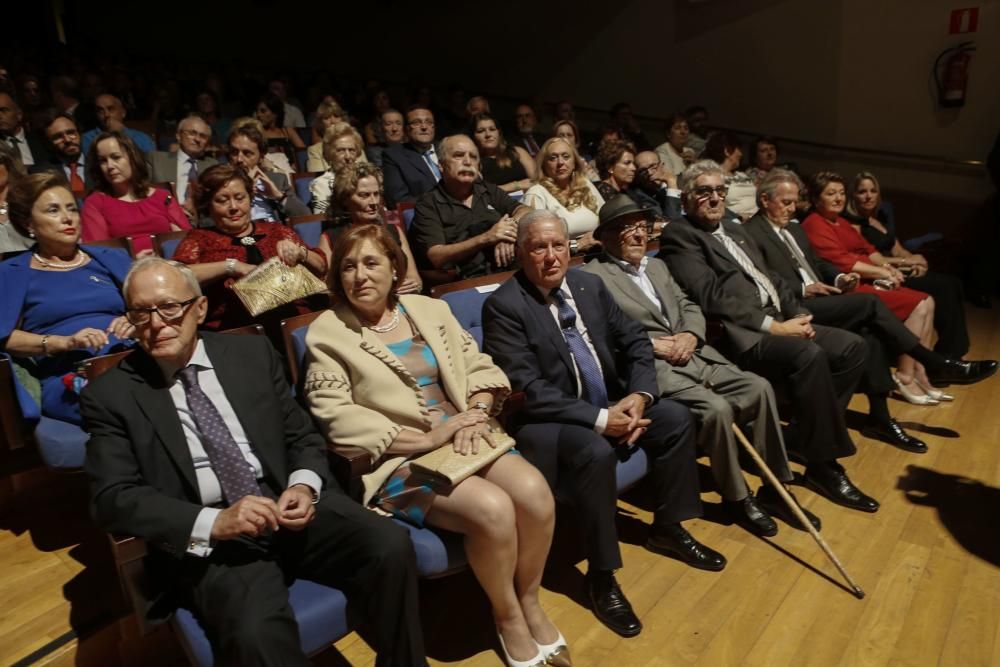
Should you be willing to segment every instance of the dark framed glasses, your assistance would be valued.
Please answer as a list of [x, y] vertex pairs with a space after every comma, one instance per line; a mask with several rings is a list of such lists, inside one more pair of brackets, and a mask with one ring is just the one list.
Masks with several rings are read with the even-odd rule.
[[169, 302], [156, 306], [144, 308], [128, 308], [125, 313], [126, 318], [132, 325], [137, 327], [146, 325], [151, 321], [153, 313], [159, 314], [161, 320], [168, 323], [180, 320], [184, 315], [188, 307], [200, 297], [196, 296], [182, 302]]

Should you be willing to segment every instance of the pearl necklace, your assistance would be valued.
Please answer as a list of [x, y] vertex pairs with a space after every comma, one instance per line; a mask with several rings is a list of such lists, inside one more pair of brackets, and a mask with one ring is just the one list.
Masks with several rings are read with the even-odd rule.
[[33, 253], [33, 256], [36, 261], [43, 266], [55, 269], [72, 269], [81, 266], [88, 256], [78, 248], [75, 256], [76, 259], [64, 264], [58, 264], [50, 262], [41, 257], [37, 252]]
[[396, 307], [393, 312], [393, 316], [387, 324], [383, 325], [368, 326], [371, 331], [378, 333], [386, 333], [392, 331], [398, 327], [400, 320], [400, 315], [398, 307]]

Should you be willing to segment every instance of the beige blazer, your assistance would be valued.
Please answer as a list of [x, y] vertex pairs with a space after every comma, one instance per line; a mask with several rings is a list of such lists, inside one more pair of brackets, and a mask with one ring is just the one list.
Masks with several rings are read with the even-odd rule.
[[[346, 451], [362, 450], [368, 453], [375, 470], [362, 478], [364, 488], [363, 503], [367, 505], [395, 469], [406, 460], [406, 456], [385, 453], [402, 428], [425, 432], [432, 428], [431, 415], [416, 380], [370, 329], [363, 328], [348, 304], [339, 304], [314, 320], [306, 336], [307, 364], [304, 388], [306, 402], [322, 434], [339, 449]], [[445, 302], [418, 295], [403, 295], [400, 302], [436, 357], [442, 386], [449, 400], [461, 411], [467, 410], [469, 397], [484, 390], [494, 391], [493, 413], [498, 414], [510, 391], [509, 380], [488, 355], [480, 352], [473, 337], [461, 327]]]

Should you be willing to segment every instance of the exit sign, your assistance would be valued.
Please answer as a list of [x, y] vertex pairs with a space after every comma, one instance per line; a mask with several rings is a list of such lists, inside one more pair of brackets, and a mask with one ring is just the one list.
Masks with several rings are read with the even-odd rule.
[[949, 24], [949, 34], [959, 34], [972, 33], [976, 32], [978, 26], [979, 8], [976, 7], [951, 10]]

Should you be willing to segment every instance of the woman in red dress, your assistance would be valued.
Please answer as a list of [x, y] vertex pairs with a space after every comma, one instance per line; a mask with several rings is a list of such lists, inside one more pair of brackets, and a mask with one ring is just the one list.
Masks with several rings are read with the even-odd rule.
[[[253, 318], [232, 289], [233, 283], [273, 257], [278, 257], [289, 266], [301, 264], [321, 279], [326, 276], [326, 258], [322, 252], [308, 247], [292, 229], [279, 223], [251, 221], [251, 181], [242, 169], [229, 164], [220, 164], [207, 169], [199, 178], [198, 208], [202, 214], [210, 216], [215, 224], [214, 228], [191, 230], [179, 244], [173, 259], [189, 265], [199, 281], [209, 302], [209, 311], [203, 327], [212, 330], [225, 330], [259, 322], [277, 347], [281, 345], [280, 320], [309, 311], [311, 305], [298, 301], [276, 308]], [[320, 301], [325, 301], [327, 296], [321, 295]]]
[[[905, 276], [882, 255], [841, 215], [846, 205], [845, 180], [834, 172], [820, 172], [810, 177], [809, 194], [814, 209], [801, 224], [816, 253], [845, 273], [856, 273], [862, 280], [877, 281], [878, 285], [867, 283], [859, 284], [857, 291], [875, 293], [883, 302], [920, 340], [925, 347], [933, 348], [934, 301], [928, 294], [903, 287]], [[936, 405], [940, 400], [932, 396], [933, 389], [922, 365], [907, 355], [900, 355], [894, 378], [901, 394], [911, 403], [923, 405]]]

